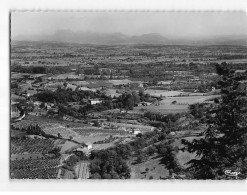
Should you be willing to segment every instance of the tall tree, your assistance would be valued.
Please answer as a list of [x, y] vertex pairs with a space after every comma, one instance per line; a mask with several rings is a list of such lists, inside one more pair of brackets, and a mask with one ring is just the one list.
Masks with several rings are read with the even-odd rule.
[[[194, 140], [191, 142], [184, 140], [181, 142], [185, 145], [185, 149], [192, 153], [196, 153], [198, 158], [190, 160], [187, 164], [189, 165], [188, 170], [193, 173], [195, 179], [242, 179], [246, 178], [247, 168], [246, 160], [247, 148], [246, 140], [247, 126], [247, 122], [246, 118], [247, 108], [246, 85], [244, 88], [240, 80], [246, 79], [246, 75], [236, 75], [235, 71], [228, 69], [226, 64], [222, 63], [221, 65], [216, 65], [217, 72], [220, 77], [220, 81], [218, 83], [221, 89], [221, 99], [214, 104], [206, 113], [205, 117], [207, 125], [207, 129], [205, 131], [205, 138], [198, 140]], [[240, 172], [239, 176], [227, 176], [224, 172], [228, 170]]]

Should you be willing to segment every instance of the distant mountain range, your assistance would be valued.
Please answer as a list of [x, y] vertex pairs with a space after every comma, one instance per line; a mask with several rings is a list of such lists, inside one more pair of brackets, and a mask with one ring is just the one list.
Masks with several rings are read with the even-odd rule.
[[62, 42], [77, 43], [84, 44], [107, 45], [117, 45], [124, 44], [122, 45], [135, 44], [142, 44], [165, 45], [247, 45], [247, 35], [237, 35], [207, 36], [209, 37], [203, 36], [192, 36], [184, 38], [177, 38], [173, 37], [167, 38], [157, 33], [153, 33], [136, 36], [128, 36], [121, 33], [97, 33], [89, 31], [80, 31], [74, 32], [70, 30], [58, 30], [52, 35], [29, 35], [27, 36], [23, 35], [19, 35], [11, 38], [15, 41], [41, 41]]

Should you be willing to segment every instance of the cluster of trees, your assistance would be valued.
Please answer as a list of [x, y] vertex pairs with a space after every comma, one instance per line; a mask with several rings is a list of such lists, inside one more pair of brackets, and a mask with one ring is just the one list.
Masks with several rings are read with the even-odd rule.
[[[85, 115], [79, 112], [80, 110], [80, 108], [78, 112], [78, 110], [76, 108], [72, 108], [62, 104], [59, 104], [58, 107], [58, 113], [60, 117], [61, 115], [61, 117], [65, 115], [71, 116], [75, 118], [80, 118], [85, 116]], [[47, 112], [49, 113], [47, 114], [53, 114], [53, 111], [51, 110]]]
[[222, 54], [224, 55], [220, 55], [218, 58], [219, 60], [234, 59], [246, 59], [247, 55], [241, 54], [237, 54], [231, 55], [233, 54], [229, 55], [231, 54]]
[[[142, 101], [150, 101], [150, 95], [142, 92], [137, 93], [135, 92], [129, 93], [125, 93], [114, 99], [107, 95], [103, 92], [98, 90], [96, 92], [90, 91], [82, 91], [78, 90], [72, 91], [71, 89], [67, 89], [59, 87], [55, 92], [47, 90], [36, 94], [34, 96], [35, 99], [44, 102], [50, 102], [57, 103], [59, 113], [69, 115], [77, 118], [84, 116], [89, 112], [98, 112], [110, 109], [121, 109], [132, 110], [136, 104]], [[99, 98], [103, 102], [95, 105], [88, 104], [90, 103], [84, 100], [89, 98]], [[78, 110], [67, 105], [68, 102], [78, 102], [83, 106], [80, 106]]]
[[202, 103], [197, 103], [189, 105], [190, 114], [191, 114], [197, 119], [202, 119], [202, 118], [206, 113], [208, 110], [206, 105]]
[[177, 120], [183, 116], [184, 116], [184, 113], [178, 113], [165, 115], [160, 113], [149, 112], [145, 112], [143, 116], [146, 118], [147, 118], [152, 121], [157, 121], [164, 122], [168, 124], [170, 122], [176, 122]]
[[16, 66], [11, 66], [11, 72], [27, 73], [36, 74], [48, 74], [46, 73], [55, 74], [60, 74], [67, 73], [71, 71], [69, 67], [65, 66], [46, 66], [48, 67], [40, 66], [22, 66], [18, 65]]
[[[115, 147], [104, 150], [92, 151], [91, 158], [91, 163], [90, 167], [91, 173], [91, 179], [125, 179], [130, 177], [130, 170], [126, 162], [131, 157], [136, 157], [136, 163], [140, 163], [144, 161], [146, 157], [151, 155], [157, 153], [163, 156], [167, 161], [167, 165], [169, 165], [169, 168], [174, 168], [176, 163], [174, 161], [174, 153], [172, 153], [174, 149], [171, 144], [173, 139], [167, 132], [153, 131], [154, 132], [149, 132], [138, 136], [135, 140], [130, 142], [126, 144], [120, 144]], [[155, 143], [166, 140], [161, 144], [155, 144]]]
[[12, 68], [11, 66], [11, 71], [16, 72], [26, 73], [41, 74], [46, 74], [47, 70], [46, 67], [36, 66], [29, 67], [28, 65], [28, 67], [20, 66], [13, 66]]
[[76, 152], [73, 154], [63, 162], [63, 166], [61, 166], [65, 169], [72, 171], [74, 171], [74, 168], [76, 164], [82, 160], [88, 160], [87, 156], [84, 154], [80, 152]]
[[140, 97], [136, 92], [132, 92], [132, 93], [125, 94], [125, 93], [118, 97], [116, 102], [121, 106], [119, 107], [125, 108], [127, 110], [133, 110], [133, 109], [135, 105], [135, 104], [140, 102]]
[[18, 89], [19, 88], [19, 84], [16, 82], [11, 82], [10, 87], [12, 89]]
[[177, 161], [176, 154], [178, 151], [179, 150], [177, 146], [174, 147], [171, 143], [167, 142], [164, 142], [156, 146], [157, 147], [158, 155], [159, 153], [162, 157], [161, 163], [165, 164], [165, 165], [168, 170], [174, 173], [177, 173], [181, 171], [181, 169]]
[[68, 102], [83, 102], [84, 99], [93, 98], [101, 98], [106, 99], [110, 98], [103, 93], [99, 91], [94, 92], [92, 91], [83, 91], [77, 90], [73, 91], [73, 90], [69, 88], [67, 89], [59, 87], [55, 92], [47, 90], [36, 94], [33, 96], [38, 100], [44, 102], [51, 102], [62, 103], [64, 104]]
[[130, 157], [130, 151], [128, 146], [126, 145], [120, 145], [114, 148], [105, 149], [107, 150], [92, 151], [91, 156], [91, 160], [92, 160], [90, 165], [91, 179], [126, 179], [130, 178], [130, 169], [127, 164], [126, 160]]
[[216, 85], [218, 84], [214, 82], [208, 82], [204, 84], [201, 84], [197, 87], [198, 91], [198, 92], [202, 93], [206, 93], [211, 91], [212, 89], [212, 87], [218, 87]]
[[93, 143], [96, 144], [101, 144], [113, 142], [115, 139], [118, 139], [118, 136], [114, 137], [111, 135], [109, 136], [111, 137], [105, 138], [104, 140], [100, 140]]
[[87, 68], [89, 69], [84, 69], [84, 74], [89, 75], [100, 75], [100, 73], [99, 68], [89, 68], [91, 69]]
[[56, 155], [54, 156], [57, 157], [61, 156], [61, 152], [60, 154], [61, 149], [57, 147], [54, 148], [50, 151], [48, 153]]
[[11, 125], [11, 129], [15, 130], [19, 130], [25, 132], [26, 132], [27, 135], [38, 135], [48, 138], [57, 138], [56, 136], [48, 134], [45, 133], [38, 124], [31, 124], [26, 127], [20, 128], [16, 127], [13, 125]]
[[136, 157], [136, 164], [141, 163], [147, 159], [147, 157], [156, 154], [158, 154], [161, 158], [162, 156], [161, 163], [165, 165], [169, 172], [176, 173], [180, 172], [182, 170], [178, 164], [177, 160], [176, 155], [179, 149], [177, 146], [173, 146], [174, 138], [166, 132], [162, 131], [161, 132], [156, 131], [152, 132], [146, 133], [140, 136], [140, 138], [136, 139], [136, 140], [129, 143], [134, 154]]

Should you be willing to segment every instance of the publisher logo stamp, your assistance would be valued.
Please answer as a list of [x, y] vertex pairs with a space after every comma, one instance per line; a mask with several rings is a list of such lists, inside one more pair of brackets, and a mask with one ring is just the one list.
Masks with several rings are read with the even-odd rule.
[[225, 175], [232, 176], [237, 176], [241, 173], [239, 171], [225, 170], [225, 173], [224, 171]]

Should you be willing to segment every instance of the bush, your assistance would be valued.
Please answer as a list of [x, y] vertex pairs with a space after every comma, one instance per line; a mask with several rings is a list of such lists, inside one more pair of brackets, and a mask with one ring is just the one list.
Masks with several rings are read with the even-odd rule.
[[137, 157], [136, 163], [142, 163], [143, 162], [145, 158], [143, 154], [139, 154]]
[[100, 174], [99, 173], [95, 173], [91, 175], [90, 179], [102, 179]]
[[154, 146], [150, 146], [150, 148], [149, 146], [146, 152], [148, 155], [152, 155], [157, 152], [157, 150]]
[[109, 174], [104, 174], [103, 177], [103, 179], [112, 179], [112, 176]]

